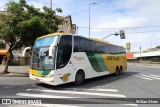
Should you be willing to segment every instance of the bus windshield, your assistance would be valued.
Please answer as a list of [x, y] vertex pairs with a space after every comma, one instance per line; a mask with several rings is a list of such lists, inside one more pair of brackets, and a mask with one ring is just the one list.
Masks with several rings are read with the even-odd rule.
[[58, 36], [49, 36], [51, 37], [40, 38], [42, 39], [37, 39], [34, 46], [36, 49], [36, 47], [40, 47], [49, 46], [56, 43]]
[[57, 40], [57, 36], [53, 36], [51, 37], [47, 37], [40, 39], [36, 40], [35, 44], [33, 48], [32, 54], [31, 67], [31, 68], [39, 70], [48, 69], [54, 69], [54, 65], [55, 65], [54, 63], [55, 59], [54, 55], [55, 51], [55, 47], [54, 46], [52, 50], [53, 54], [52, 57], [49, 57], [49, 48], [51, 45], [55, 45]]

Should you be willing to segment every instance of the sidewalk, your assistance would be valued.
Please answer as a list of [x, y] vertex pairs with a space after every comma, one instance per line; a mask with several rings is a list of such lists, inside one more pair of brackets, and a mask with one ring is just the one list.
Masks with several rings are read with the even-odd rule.
[[[9, 66], [8, 69], [9, 73], [7, 74], [1, 75], [0, 77], [18, 77], [16, 76], [21, 77], [28, 77], [29, 73], [29, 66]], [[0, 73], [3, 71], [5, 66], [4, 65], [0, 65]]]
[[127, 64], [133, 66], [138, 66], [145, 67], [156, 68], [160, 68], [160, 64], [155, 64], [143, 63], [132, 63], [128, 62]]

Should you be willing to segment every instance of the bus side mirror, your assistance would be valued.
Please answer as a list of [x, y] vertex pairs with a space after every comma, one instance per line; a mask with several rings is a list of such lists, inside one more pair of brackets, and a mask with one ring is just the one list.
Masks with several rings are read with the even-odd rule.
[[58, 45], [52, 44], [49, 48], [49, 58], [53, 58], [52, 57], [54, 53], [53, 52], [53, 48], [54, 48]]
[[53, 54], [52, 51], [53, 47], [52, 44], [49, 48], [49, 57], [51, 58]]
[[27, 50], [32, 49], [32, 47], [26, 47], [23, 51], [22, 56], [25, 57], [25, 54]]
[[50, 44], [49, 51], [49, 57], [52, 58], [53, 54], [53, 49], [56, 45], [57, 47], [58, 42], [57, 44], [57, 38], [59, 37], [56, 37], [51, 45]]

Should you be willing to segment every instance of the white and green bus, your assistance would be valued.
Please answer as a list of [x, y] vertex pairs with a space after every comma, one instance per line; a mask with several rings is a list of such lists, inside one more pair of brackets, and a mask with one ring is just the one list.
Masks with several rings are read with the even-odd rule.
[[37, 39], [32, 49], [32, 55], [30, 67], [30, 79], [35, 80], [37, 80], [44, 83], [54, 85], [64, 84], [66, 83], [73, 82], [76, 84], [81, 84], [83, 83], [85, 79], [101, 76], [114, 73], [114, 74], [119, 75], [121, 71], [125, 71], [127, 68], [127, 64], [125, 52], [125, 48], [120, 46], [114, 45], [104, 41], [96, 39], [91, 39], [76, 35], [67, 33], [53, 33], [55, 34], [51, 34], [43, 36]]

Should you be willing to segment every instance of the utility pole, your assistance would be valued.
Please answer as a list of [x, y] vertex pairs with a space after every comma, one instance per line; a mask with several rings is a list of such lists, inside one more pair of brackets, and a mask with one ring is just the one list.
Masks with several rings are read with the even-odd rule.
[[141, 64], [141, 44], [140, 47], [140, 61], [139, 61]]
[[89, 39], [90, 37], [90, 5], [92, 4], [89, 4]]
[[78, 27], [77, 25], [76, 34], [78, 34]]
[[50, 8], [52, 11], [52, 0], [50, 0]]
[[90, 3], [89, 6], [89, 39], [90, 37], [90, 6], [92, 5], [96, 5], [96, 3]]

